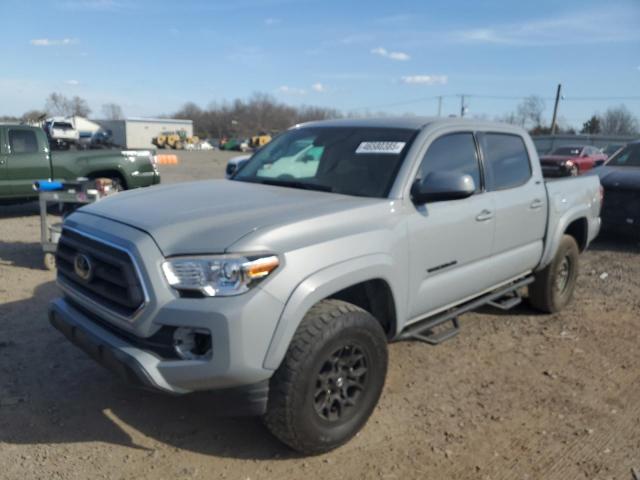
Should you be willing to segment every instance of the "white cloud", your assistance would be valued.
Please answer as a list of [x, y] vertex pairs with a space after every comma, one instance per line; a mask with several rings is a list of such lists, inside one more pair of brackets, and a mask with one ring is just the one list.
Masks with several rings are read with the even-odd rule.
[[77, 39], [70, 38], [56, 39], [41, 38], [39, 39], [32, 39], [30, 42], [31, 45], [39, 47], [62, 46], [66, 46], [78, 43]]
[[278, 87], [276, 91], [280, 93], [295, 95], [304, 95], [307, 93], [305, 89], [298, 88], [285, 85], [281, 85], [283, 86]]
[[81, 83], [77, 80], [73, 79], [69, 80], [67, 80], [66, 79], [65, 84], [72, 86], [77, 86]]
[[406, 84], [434, 85], [445, 85], [448, 81], [448, 77], [445, 75], [412, 75], [408, 76], [403, 76], [401, 79], [402, 82]]
[[326, 92], [326, 90], [327, 90], [325, 85], [319, 82], [312, 84], [311, 89], [314, 91], [320, 93]]
[[[603, 43], [632, 41], [640, 39], [640, 32], [630, 20], [634, 17], [634, 13], [621, 9], [611, 9], [607, 11], [595, 10], [561, 16], [556, 16], [506, 24], [480, 27], [456, 31], [450, 37], [453, 41], [463, 43], [504, 45], [513, 46], [542, 46]], [[603, 25], [616, 25], [616, 28], [602, 28]]]
[[364, 33], [359, 33], [357, 34], [352, 34], [339, 39], [338, 43], [344, 45], [354, 45], [366, 43], [370, 42], [374, 38], [372, 34]]
[[413, 18], [411, 14], [401, 13], [402, 14], [397, 14], [380, 17], [373, 22], [377, 24], [387, 25], [391, 25], [405, 23]]
[[264, 20], [265, 25], [269, 26], [273, 26], [278, 24], [281, 23], [281, 19], [269, 17]]
[[80, 11], [84, 10], [103, 11], [110, 11], [122, 9], [128, 6], [119, 1], [113, 0], [66, 0], [58, 3], [58, 7], [62, 9]]
[[382, 47], [377, 47], [370, 51], [372, 54], [398, 61], [406, 61], [410, 59], [410, 57], [407, 53], [401, 52], [388, 51], [388, 50]]

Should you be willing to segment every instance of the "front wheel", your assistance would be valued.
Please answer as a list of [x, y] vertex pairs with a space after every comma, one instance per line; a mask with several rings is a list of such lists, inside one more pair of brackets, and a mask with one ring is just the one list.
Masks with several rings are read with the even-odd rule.
[[367, 312], [349, 303], [337, 300], [324, 300], [312, 307], [298, 327], [283, 361], [271, 379], [268, 406], [264, 420], [267, 427], [277, 438], [295, 450], [305, 454], [317, 454], [331, 450], [347, 442], [364, 426], [376, 406], [384, 385], [388, 361], [386, 336], [379, 322]]
[[559, 311], [567, 305], [573, 296], [578, 276], [578, 270], [579, 249], [576, 241], [571, 235], [563, 235], [558, 250], [551, 264], [536, 274], [534, 283], [529, 286], [529, 302], [535, 308], [546, 313], [554, 313]]

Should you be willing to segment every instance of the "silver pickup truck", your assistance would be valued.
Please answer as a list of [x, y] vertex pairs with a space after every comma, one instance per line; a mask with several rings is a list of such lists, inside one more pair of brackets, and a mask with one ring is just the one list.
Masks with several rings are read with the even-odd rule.
[[345, 443], [363, 427], [377, 403], [386, 378], [388, 341], [412, 339], [436, 345], [459, 332], [458, 316], [487, 303], [506, 310], [517, 304], [526, 286], [530, 305], [544, 312], [557, 312], [570, 302], [578, 274], [578, 257], [599, 232], [602, 195], [598, 177], [572, 178], [545, 183], [536, 151], [528, 133], [515, 126], [457, 119], [388, 119], [340, 120], [296, 125], [256, 153], [230, 180], [201, 181], [126, 192], [84, 208], [66, 218], [57, 253], [58, 281], [64, 295], [50, 305], [50, 322], [96, 360], [133, 383], [175, 394], [209, 390], [230, 401], [224, 412], [262, 414], [267, 427], [286, 445], [308, 454], [326, 451]]

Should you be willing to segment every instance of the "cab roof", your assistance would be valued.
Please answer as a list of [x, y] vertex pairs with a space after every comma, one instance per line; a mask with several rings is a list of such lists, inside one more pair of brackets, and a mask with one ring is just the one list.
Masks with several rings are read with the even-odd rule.
[[296, 125], [292, 128], [309, 127], [341, 127], [386, 128], [397, 128], [404, 129], [421, 130], [429, 126], [476, 126], [480, 124], [487, 127], [499, 127], [504, 128], [507, 124], [474, 119], [466, 119], [458, 117], [437, 117], [415, 116], [407, 116], [403, 117], [382, 117], [360, 118], [350, 118], [316, 121], [312, 121]]

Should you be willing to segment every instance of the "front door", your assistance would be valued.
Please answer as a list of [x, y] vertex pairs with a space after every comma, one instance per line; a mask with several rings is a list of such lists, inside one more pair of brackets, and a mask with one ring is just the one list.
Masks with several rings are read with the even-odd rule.
[[12, 197], [26, 197], [35, 195], [32, 186], [35, 180], [47, 179], [50, 175], [46, 138], [35, 129], [27, 127], [10, 127], [7, 131], [7, 137], [8, 153], [5, 164], [11, 189]]
[[492, 250], [495, 226], [495, 206], [493, 196], [485, 193], [476, 143], [472, 132], [449, 133], [434, 140], [427, 149], [418, 173], [418, 178], [423, 178], [431, 172], [454, 171], [469, 174], [476, 184], [476, 194], [466, 199], [435, 202], [417, 206], [409, 219], [409, 243], [411, 263], [409, 275], [410, 295], [409, 315], [411, 321], [443, 309], [466, 298], [471, 297], [492, 286], [491, 276], [487, 275], [488, 261]]

